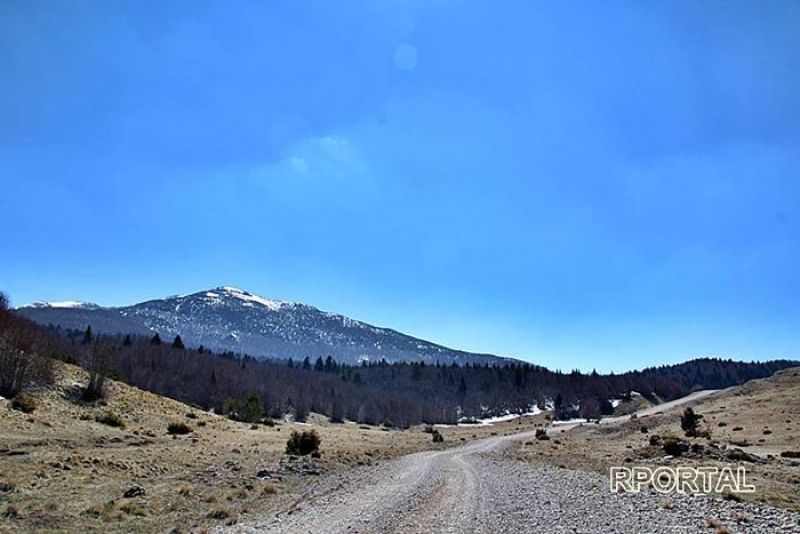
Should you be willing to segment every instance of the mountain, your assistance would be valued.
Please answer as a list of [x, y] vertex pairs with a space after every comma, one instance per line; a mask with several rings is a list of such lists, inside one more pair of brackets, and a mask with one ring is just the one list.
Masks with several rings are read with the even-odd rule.
[[183, 296], [173, 296], [123, 307], [102, 307], [77, 301], [38, 303], [16, 309], [17, 313], [38, 323], [82, 330], [91, 325], [94, 332], [110, 334], [151, 334], [157, 331], [165, 340], [179, 334], [189, 346], [202, 346], [217, 351], [231, 351], [248, 354], [259, 358], [298, 359], [330, 355], [340, 362], [355, 363], [366, 360], [415, 361], [450, 363], [496, 363], [510, 360], [492, 355], [471, 353], [452, 349], [406, 335], [391, 329], [373, 326], [338, 314], [326, 312], [305, 304], [267, 299], [233, 287], [224, 286]]

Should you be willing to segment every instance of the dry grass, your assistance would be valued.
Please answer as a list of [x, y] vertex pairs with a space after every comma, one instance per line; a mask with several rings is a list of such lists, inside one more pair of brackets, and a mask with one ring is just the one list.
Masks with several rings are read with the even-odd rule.
[[[756, 493], [736, 495], [745, 500], [757, 500], [776, 506], [800, 510], [800, 482], [795, 459], [779, 457], [782, 451], [800, 449], [800, 369], [795, 368], [782, 371], [767, 379], [755, 380], [693, 403], [695, 411], [705, 416], [701, 426], [710, 429], [711, 439], [684, 439], [689, 443], [706, 446], [712, 443], [730, 449], [735, 444], [745, 452], [759, 457], [763, 462], [756, 463], [721, 460], [690, 454], [669, 461], [672, 465], [703, 465], [736, 467], [743, 466], [747, 469], [747, 479], [756, 486]], [[648, 445], [651, 436], [683, 436], [679, 422], [679, 415], [684, 406], [664, 414], [636, 419], [621, 425], [596, 426], [585, 425], [557, 435], [562, 445], [554, 446], [542, 441], [517, 449], [518, 458], [529, 461], [545, 461], [552, 464], [607, 473], [610, 465], [647, 465], [664, 463], [662, 447]], [[640, 432], [643, 425], [648, 427], [648, 433]]]
[[[264, 513], [290, 508], [304, 484], [317, 476], [358, 465], [371, 464], [416, 451], [453, 446], [494, 433], [506, 434], [531, 428], [533, 421], [516, 422], [493, 427], [439, 428], [446, 441], [434, 444], [421, 426], [404, 431], [348, 423], [331, 425], [326, 418], [311, 413], [308, 425], [283, 422], [256, 429], [120, 383], [110, 382], [107, 403], [90, 404], [79, 401], [80, 388], [89, 378], [80, 368], [61, 364], [57, 386], [49, 391], [36, 393], [37, 409], [30, 415], [8, 408], [9, 400], [0, 400], [0, 501], [0, 531], [28, 531], [106, 532], [110, 529], [137, 532], [165, 531], [178, 526], [183, 530], [198, 530], [234, 520], [251, 509]], [[296, 469], [283, 452], [291, 432], [314, 429], [321, 437], [321, 457], [296, 460]], [[192, 434], [168, 435], [169, 424], [191, 419]], [[144, 496], [124, 500], [123, 493], [134, 484], [147, 489]], [[125, 427], [103, 424], [108, 413], [116, 414]], [[230, 515], [222, 521], [208, 516], [217, 509], [227, 510]], [[264, 478], [256, 475], [262, 470], [270, 474]]]

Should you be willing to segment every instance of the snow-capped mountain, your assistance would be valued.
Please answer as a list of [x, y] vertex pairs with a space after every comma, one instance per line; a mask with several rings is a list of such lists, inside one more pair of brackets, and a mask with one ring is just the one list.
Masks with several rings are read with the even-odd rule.
[[409, 336], [390, 329], [373, 326], [338, 314], [326, 312], [305, 304], [267, 299], [233, 287], [224, 286], [187, 295], [169, 297], [124, 307], [108, 308], [78, 302], [60, 303], [39, 303], [17, 309], [18, 313], [39, 323], [57, 325], [67, 328], [83, 329], [90, 324], [95, 332], [149, 334], [157, 331], [165, 340], [179, 333], [189, 347], [202, 345], [216, 351], [229, 350], [263, 358], [300, 358], [332, 355], [337, 361], [355, 363], [365, 360], [416, 361], [451, 363], [496, 362], [506, 359], [486, 354], [478, 354], [455, 350]]

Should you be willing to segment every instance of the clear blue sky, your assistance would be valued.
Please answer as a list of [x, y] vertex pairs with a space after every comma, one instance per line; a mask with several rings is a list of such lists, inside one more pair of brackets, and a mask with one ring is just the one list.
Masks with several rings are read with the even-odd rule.
[[7, 1], [0, 5], [0, 286], [17, 305], [37, 300], [81, 299], [112, 306], [225, 284], [273, 298], [301, 301], [455, 347], [514, 356], [558, 368], [624, 369], [712, 354], [751, 359], [800, 355], [800, 2], [481, 2], [475, 1], [283, 2]]

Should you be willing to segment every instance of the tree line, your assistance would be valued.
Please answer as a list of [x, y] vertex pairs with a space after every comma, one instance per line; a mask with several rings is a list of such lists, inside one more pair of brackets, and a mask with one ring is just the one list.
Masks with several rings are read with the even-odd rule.
[[[251, 356], [186, 347], [180, 337], [164, 341], [157, 333], [150, 337], [131, 335], [95, 335], [89, 326], [85, 331], [65, 330], [56, 326], [42, 327], [20, 318], [4, 308], [0, 312], [0, 395], [12, 396], [29, 382], [51, 382], [53, 366], [46, 363], [54, 358], [81, 365], [90, 373], [86, 399], [102, 394], [105, 378], [111, 378], [206, 409], [244, 419], [277, 418], [290, 414], [302, 422], [311, 411], [328, 416], [333, 421], [349, 420], [367, 424], [382, 424], [404, 428], [417, 423], [448, 423], [509, 413], [525, 413], [537, 407], [553, 409], [555, 418], [598, 417], [611, 411], [610, 399], [623, 399], [633, 390], [656, 401], [673, 399], [699, 388], [717, 388], [738, 384], [750, 379], [763, 377], [799, 363], [785, 360], [746, 363], [707, 358], [684, 363], [616, 374], [553, 371], [530, 363], [476, 364], [447, 364], [364, 362], [360, 365], [341, 364], [329, 356], [310, 356], [302, 360], [259, 360]], [[27, 365], [27, 375], [15, 379], [12, 387], [5, 386], [8, 363], [28, 357], [36, 365]]]

